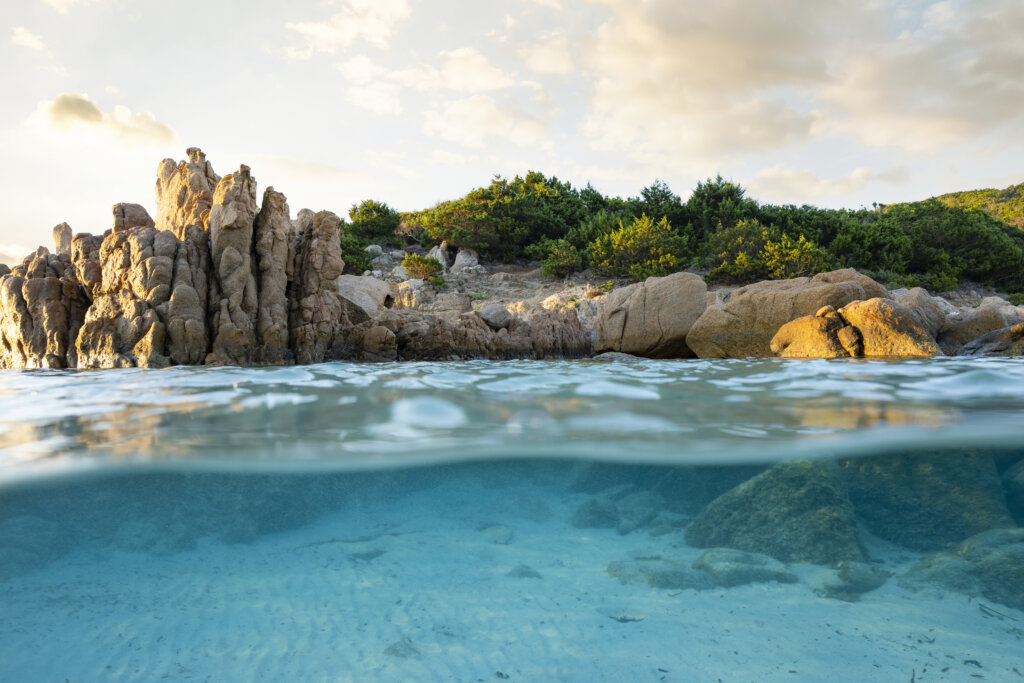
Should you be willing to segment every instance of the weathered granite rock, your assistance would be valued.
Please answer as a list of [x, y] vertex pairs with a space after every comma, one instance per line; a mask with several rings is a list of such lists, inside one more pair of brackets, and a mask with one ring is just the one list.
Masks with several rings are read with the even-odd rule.
[[71, 247], [71, 261], [74, 266], [76, 277], [84, 289], [87, 297], [92, 300], [94, 290], [102, 281], [102, 270], [100, 262], [99, 251], [105, 235], [93, 235], [86, 233], [78, 233], [72, 238]]
[[155, 227], [155, 223], [144, 207], [138, 204], [126, 203], [114, 204], [112, 208], [114, 218], [113, 227], [113, 232], [119, 232], [128, 230], [138, 227]]
[[209, 292], [209, 281], [210, 259], [208, 235], [199, 226], [188, 226], [183, 230], [185, 238], [177, 241], [174, 262], [174, 272], [166, 322], [167, 342], [167, 354], [174, 363], [191, 365], [204, 363], [208, 351], [209, 335], [207, 324], [207, 307]]
[[77, 361], [74, 342], [88, 303], [76, 277], [68, 255], [53, 255], [41, 246], [35, 253], [31, 254], [8, 274], [0, 275], [0, 368], [58, 368], [75, 367]]
[[230, 365], [243, 365], [252, 363], [256, 355], [256, 327], [259, 310], [258, 292], [253, 261], [253, 228], [258, 209], [256, 195], [256, 184], [247, 166], [242, 165], [238, 171], [222, 178], [216, 188], [209, 217], [210, 253], [211, 260], [209, 313], [212, 350], [206, 359], [207, 364]]
[[936, 550], [988, 529], [1013, 526], [1013, 521], [1007, 509], [999, 475], [991, 455], [966, 452], [945, 454], [914, 454], [860, 458], [842, 461], [842, 476], [858, 520], [876, 536], [914, 550], [923, 551]]
[[762, 554], [746, 552], [729, 548], [714, 548], [704, 552], [694, 563], [694, 568], [709, 575], [715, 584], [722, 587], [732, 587], [755, 583], [763, 583], [773, 581], [780, 583], [796, 583], [798, 579], [784, 564], [773, 558]]
[[1024, 355], [1024, 322], [990, 332], [966, 344], [959, 350], [958, 355], [965, 356], [1015, 356]]
[[984, 598], [1014, 608], [1024, 610], [1024, 528], [989, 530], [971, 537], [952, 549], [926, 557], [908, 571], [899, 581], [901, 585], [910, 588], [925, 588], [937, 586], [979, 598]]
[[767, 357], [772, 355], [770, 342], [782, 325], [801, 316], [812, 315], [824, 306], [839, 308], [853, 301], [887, 296], [888, 292], [883, 286], [852, 269], [845, 269], [817, 275], [811, 278], [761, 282], [735, 290], [724, 304], [708, 308], [696, 321], [686, 337], [686, 343], [700, 358], [715, 358]]
[[964, 345], [990, 332], [1005, 328], [1011, 324], [1000, 310], [993, 306], [982, 306], [963, 317], [949, 317], [941, 329], [937, 338], [938, 345], [946, 355], [957, 355]]
[[0, 277], [1, 277], [10, 273], [11, 271], [10, 267], [5, 264], [1, 263], [0, 264]]
[[289, 346], [287, 289], [289, 279], [293, 276], [294, 258], [294, 236], [286, 197], [269, 186], [264, 192], [262, 206], [255, 220], [253, 238], [257, 269], [258, 309], [256, 321], [257, 346], [255, 356], [257, 363], [280, 364], [290, 359], [292, 355]]
[[500, 304], [490, 304], [480, 308], [476, 312], [479, 317], [493, 330], [507, 329], [511, 323], [512, 317], [505, 306]]
[[325, 210], [315, 214], [308, 210], [301, 210], [298, 216], [296, 230], [294, 277], [289, 289], [289, 316], [290, 338], [296, 362], [302, 364], [318, 363], [328, 359], [341, 357], [345, 340], [344, 333], [351, 327], [340, 299], [337, 281], [344, 269], [340, 243], [339, 218], [334, 214]]
[[601, 306], [595, 326], [594, 349], [596, 353], [614, 351], [652, 358], [687, 358], [696, 355], [687, 344], [687, 335], [696, 321], [705, 311], [707, 290], [703, 279], [691, 273], [676, 273], [665, 277], [652, 277], [645, 281], [612, 291]]
[[478, 272], [482, 271], [477, 252], [471, 249], [460, 249], [449, 269], [452, 274], [457, 274], [467, 272]]
[[844, 560], [864, 561], [865, 555], [857, 529], [853, 508], [835, 463], [795, 461], [776, 465], [714, 500], [687, 526], [685, 534], [688, 543], [697, 547], [725, 547], [766, 554], [784, 562], [805, 562], [828, 565]]
[[868, 357], [928, 357], [938, 355], [940, 351], [937, 345], [926, 330], [921, 327], [917, 316], [904, 306], [888, 298], [873, 298], [868, 300], [855, 301], [837, 310], [841, 317], [860, 332], [863, 345], [863, 356]]
[[203, 152], [197, 148], [189, 148], [186, 152], [189, 160], [177, 163], [172, 159], [165, 159], [159, 164], [156, 185], [157, 212], [154, 226], [159, 230], [171, 230], [179, 240], [185, 240], [187, 227], [193, 226], [206, 231], [213, 201], [213, 194], [220, 180]]
[[932, 296], [923, 288], [915, 287], [896, 299], [899, 304], [910, 310], [917, 320], [922, 329], [931, 337], [935, 339], [945, 323], [947, 316], [955, 310], [952, 305], [941, 298]]
[[431, 248], [427, 255], [430, 258], [434, 258], [439, 261], [446, 272], [453, 266], [456, 256], [456, 250], [449, 246], [448, 241], [442, 241], [442, 243]]
[[161, 233], [153, 228], [139, 227], [109, 234], [102, 242], [99, 253], [102, 275], [101, 282], [93, 289], [93, 300], [77, 338], [78, 366], [83, 368], [164, 367], [171, 362], [165, 354], [166, 324], [178, 241], [172, 233]]
[[395, 297], [396, 291], [393, 284], [373, 277], [350, 275], [342, 275], [338, 280], [338, 292], [351, 324], [360, 324], [378, 317], [384, 309], [392, 307], [395, 303]]
[[783, 325], [772, 339], [770, 345], [771, 351], [782, 358], [844, 358], [851, 356], [839, 338], [839, 333], [844, 327], [844, 322], [837, 317], [820, 317], [816, 315], [798, 318]]
[[398, 353], [396, 335], [386, 327], [380, 326], [375, 326], [369, 328], [362, 336], [361, 341], [363, 352], [362, 360], [380, 362], [393, 361], [397, 359]]
[[59, 256], [70, 256], [71, 250], [72, 228], [65, 222], [63, 222], [53, 228], [52, 233], [55, 246], [55, 253]]

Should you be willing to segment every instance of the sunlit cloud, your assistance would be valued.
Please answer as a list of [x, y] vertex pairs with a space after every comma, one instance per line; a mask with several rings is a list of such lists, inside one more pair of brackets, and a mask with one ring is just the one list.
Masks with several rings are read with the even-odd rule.
[[57, 96], [54, 100], [40, 102], [33, 120], [48, 130], [62, 134], [92, 137], [99, 136], [111, 138], [121, 143], [130, 145], [145, 144], [165, 144], [175, 142], [176, 136], [169, 127], [157, 121], [152, 113], [146, 112], [135, 113], [126, 107], [116, 106], [110, 111], [103, 111], [86, 94], [66, 93]]
[[0, 243], [0, 262], [11, 267], [21, 263], [25, 256], [35, 249], [17, 244], [4, 243]]
[[11, 39], [11, 44], [17, 46], [25, 47], [35, 51], [45, 51], [47, 48], [41, 37], [32, 33], [24, 27], [13, 27]]
[[45, 4], [56, 10], [59, 13], [64, 14], [76, 6], [82, 6], [90, 4], [96, 0], [40, 0]]
[[897, 167], [880, 172], [864, 167], [856, 168], [842, 178], [831, 180], [820, 178], [814, 171], [792, 169], [777, 165], [759, 172], [749, 184], [749, 188], [757, 197], [779, 201], [808, 201], [831, 197], [839, 197], [862, 191], [871, 182], [906, 183], [910, 178], [909, 171], [904, 167]]
[[308, 59], [318, 52], [333, 54], [361, 39], [379, 48], [387, 47], [399, 22], [409, 17], [411, 12], [407, 0], [344, 0], [340, 11], [323, 21], [286, 23], [286, 28], [296, 32], [304, 39], [304, 48], [288, 48], [286, 55], [293, 59]]
[[520, 48], [517, 53], [530, 70], [540, 75], [567, 75], [574, 72], [575, 66], [567, 37], [556, 34], [543, 39], [539, 42]]
[[545, 125], [529, 115], [512, 113], [509, 108], [499, 106], [495, 99], [486, 95], [477, 95], [469, 98], [447, 102], [439, 109], [427, 113], [423, 129], [425, 134], [438, 137], [444, 140], [474, 148], [483, 148], [488, 141], [503, 140], [522, 146], [539, 144], [545, 134]]

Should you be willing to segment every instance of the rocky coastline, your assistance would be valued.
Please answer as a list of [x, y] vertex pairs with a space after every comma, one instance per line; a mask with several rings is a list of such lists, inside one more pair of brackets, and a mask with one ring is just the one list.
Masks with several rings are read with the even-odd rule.
[[940, 355], [1024, 355], [1024, 310], [996, 297], [983, 298], [977, 307], [958, 305], [919, 289], [893, 291], [851, 269], [789, 280], [760, 282], [733, 290], [709, 291], [700, 275], [684, 272], [612, 289], [577, 280], [557, 281], [515, 266], [481, 265], [475, 253], [440, 245], [429, 252], [444, 265], [445, 289], [410, 277], [399, 264], [403, 252], [371, 247], [374, 271], [347, 275], [340, 240], [341, 219], [329, 211], [300, 210], [293, 220], [285, 195], [267, 186], [259, 203], [256, 182], [247, 165], [221, 178], [200, 149], [190, 148], [186, 161], [163, 160], [157, 170], [155, 219], [140, 204], [115, 204], [112, 228], [99, 235], [73, 232], [65, 222], [54, 228], [54, 252], [42, 247], [11, 268], [0, 263], [0, 368], [113, 368], [182, 365], [265, 365], [304, 364], [335, 360], [373, 361], [595, 357], [610, 353], [653, 358], [845, 358], [930, 357]]

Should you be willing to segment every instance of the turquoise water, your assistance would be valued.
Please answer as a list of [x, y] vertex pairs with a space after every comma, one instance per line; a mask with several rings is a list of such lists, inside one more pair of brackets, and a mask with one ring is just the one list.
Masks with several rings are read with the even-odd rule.
[[[204, 680], [757, 680], [850, 680], [1020, 680], [1024, 616], [1024, 540], [1015, 536], [952, 579], [941, 553], [990, 528], [1017, 530], [1022, 518], [1011, 477], [1024, 455], [1024, 359], [921, 361], [785, 361], [487, 362], [323, 365], [285, 368], [175, 368], [155, 371], [0, 371], [0, 681]], [[817, 553], [820, 517], [783, 509], [819, 484], [771, 484], [770, 495], [734, 502], [729, 492], [784, 470], [794, 459], [836, 473], [860, 569], [880, 578], [872, 588], [836, 588], [851, 566], [848, 556]], [[757, 554], [739, 559], [742, 579], [707, 569], [716, 546]], [[770, 524], [708, 542], [695, 538], [697, 524], [718, 532], [763, 516]]]

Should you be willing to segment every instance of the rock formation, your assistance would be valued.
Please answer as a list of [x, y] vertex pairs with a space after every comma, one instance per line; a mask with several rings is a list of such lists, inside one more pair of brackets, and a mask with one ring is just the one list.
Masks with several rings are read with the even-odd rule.
[[56, 249], [57, 256], [70, 256], [71, 248], [72, 231], [70, 226], [65, 222], [53, 227], [52, 234]]
[[652, 277], [643, 282], [612, 291], [602, 305], [595, 325], [594, 338], [594, 353], [614, 351], [652, 358], [687, 358], [695, 355], [686, 342], [687, 335], [706, 307], [706, 286], [702, 278], [690, 273], [677, 273], [664, 277]]
[[341, 357], [345, 340], [344, 333], [351, 325], [344, 313], [337, 281], [344, 269], [339, 238], [340, 218], [327, 210], [315, 214], [307, 209], [299, 212], [295, 245], [294, 277], [289, 289], [289, 322], [291, 343], [296, 362], [302, 364], [317, 363], [329, 358]]
[[290, 211], [284, 195], [269, 187], [264, 192], [262, 205], [255, 221], [253, 241], [258, 265], [258, 280], [259, 304], [256, 322], [257, 348], [255, 360], [262, 363], [279, 364], [291, 359], [292, 355], [289, 348], [287, 294], [288, 282], [293, 273], [294, 261], [294, 237], [290, 220]]
[[770, 346], [771, 340], [783, 325], [802, 316], [812, 315], [826, 305], [837, 309], [854, 301], [888, 296], [888, 292], [883, 286], [851, 269], [846, 269], [817, 275], [812, 278], [761, 282], [735, 290], [724, 304], [710, 307], [695, 322], [686, 337], [686, 345], [702, 358], [724, 358], [767, 357], [773, 355]]
[[213, 201], [213, 193], [220, 180], [203, 152], [197, 148], [188, 148], [188, 160], [177, 163], [172, 159], [165, 159], [159, 164], [156, 185], [157, 213], [155, 223], [157, 230], [171, 230], [179, 240], [185, 239], [187, 229], [192, 226], [206, 230]]

